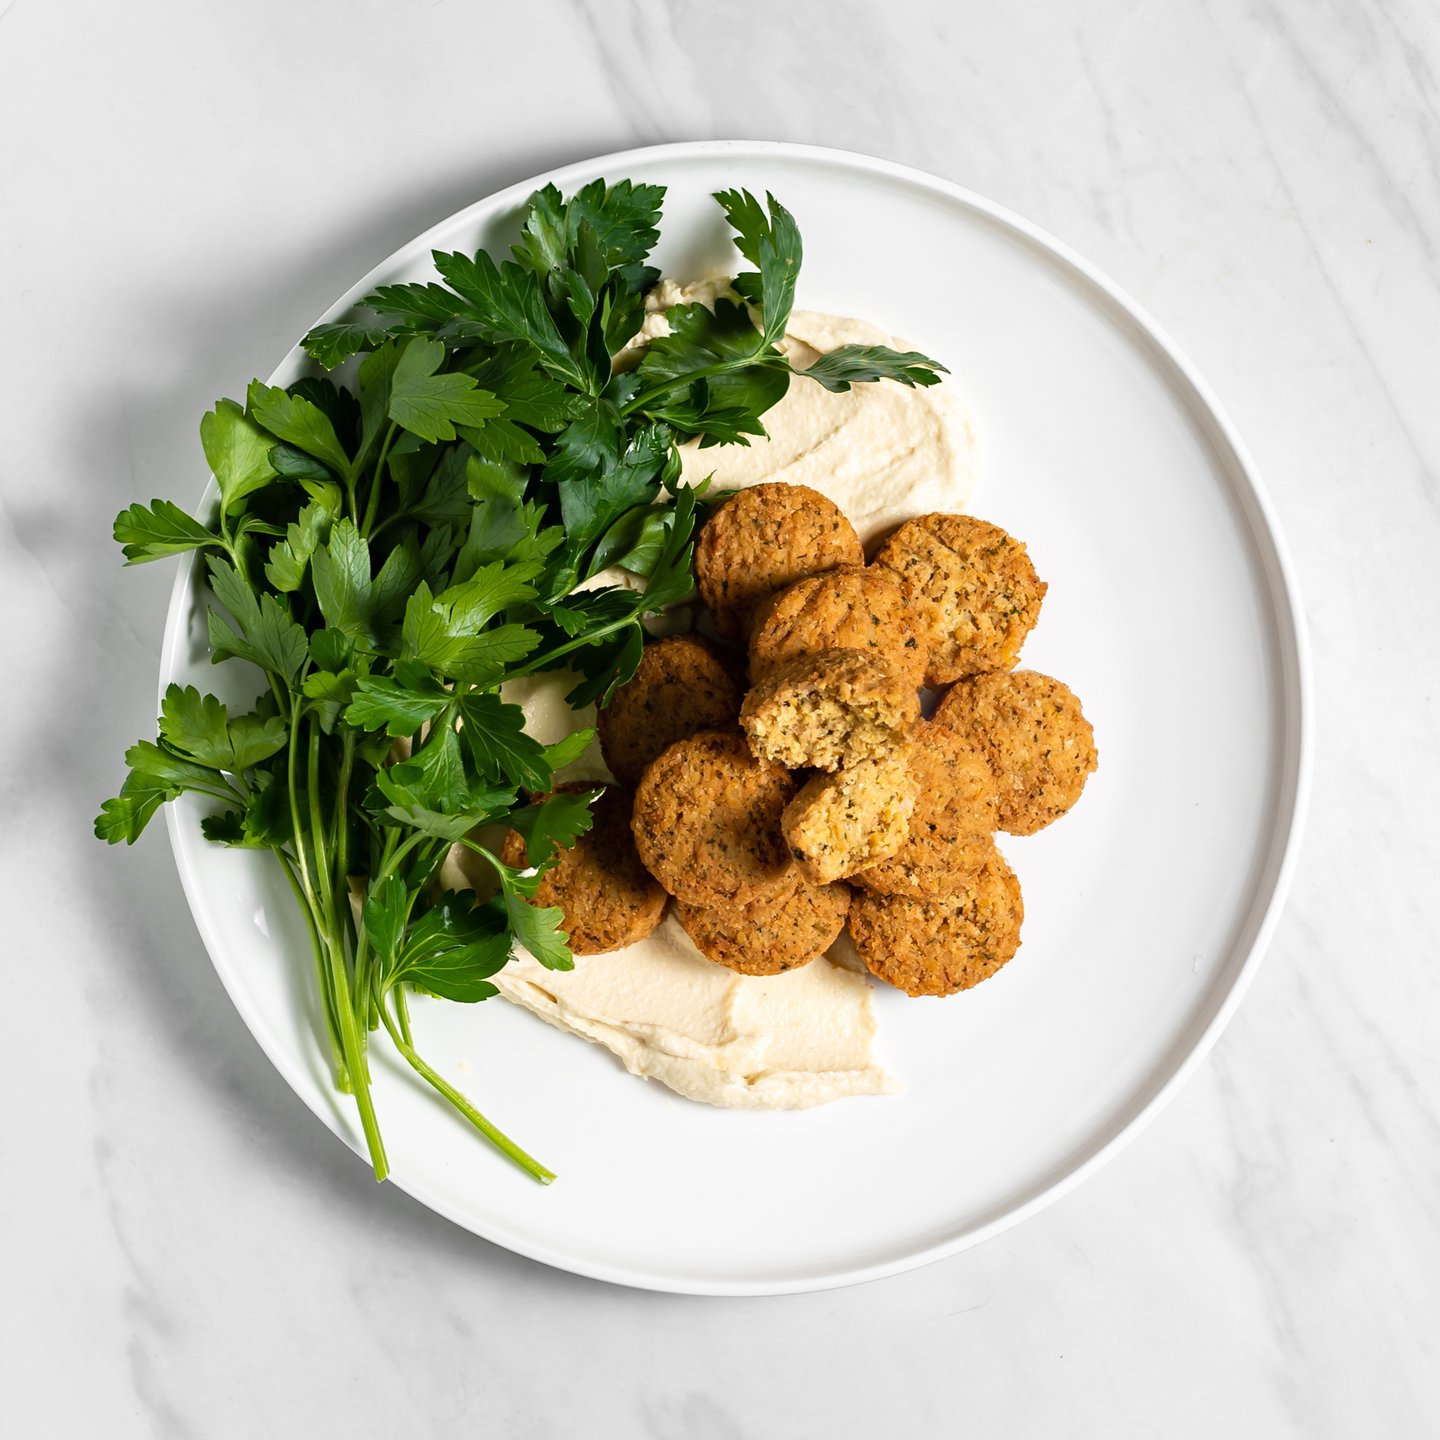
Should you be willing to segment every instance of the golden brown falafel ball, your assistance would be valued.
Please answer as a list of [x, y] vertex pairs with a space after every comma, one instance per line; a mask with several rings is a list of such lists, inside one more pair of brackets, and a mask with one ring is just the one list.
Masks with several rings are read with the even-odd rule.
[[[558, 906], [564, 913], [570, 948], [578, 956], [614, 951], [646, 937], [660, 924], [669, 897], [641, 863], [631, 836], [632, 801], [629, 792], [618, 786], [608, 786], [592, 807], [593, 825], [570, 849], [561, 851], [557, 863], [543, 874], [532, 904], [538, 907]], [[500, 858], [508, 866], [522, 870], [528, 867], [525, 837], [511, 829], [504, 838]], [[568, 783], [555, 787], [559, 792], [580, 793], [597, 787], [583, 783]]]
[[991, 841], [989, 855], [962, 892], [946, 898], [916, 898], [856, 892], [848, 921], [857, 950], [874, 976], [914, 996], [943, 996], [967, 989], [991, 976], [1013, 957], [1019, 947], [1024, 908], [1019, 882]]
[[1034, 670], [990, 673], [959, 682], [943, 697], [933, 720], [972, 738], [984, 753], [998, 784], [998, 828], [1016, 835], [1031, 835], [1066, 813], [1079, 798], [1088, 777], [1099, 765], [1091, 726], [1083, 714], [1078, 697], [1062, 682]]
[[790, 767], [813, 767], [828, 770], [891, 750], [902, 742], [919, 716], [919, 698], [909, 675], [878, 653], [851, 649], [835, 649], [797, 658], [781, 666], [748, 693], [741, 710], [741, 723], [756, 754]]
[[801, 578], [844, 564], [864, 564], [863, 549], [852, 525], [835, 503], [809, 487], [773, 482], [739, 490], [710, 516], [699, 533], [693, 563], [701, 598], [712, 613], [717, 634], [742, 641], [748, 633], [755, 608], [770, 595]]
[[676, 916], [697, 948], [710, 960], [746, 975], [775, 975], [807, 964], [828, 949], [842, 932], [850, 903], [850, 889], [840, 884], [813, 885], [795, 868], [777, 890], [743, 903], [701, 908], [677, 901]]
[[906, 841], [916, 798], [916, 784], [908, 762], [908, 746], [892, 752], [853, 763], [832, 774], [818, 774], [805, 783], [784, 811], [781, 827], [791, 854], [807, 878], [818, 885], [835, 881], [892, 857]]
[[969, 738], [930, 722], [915, 727], [907, 758], [917, 796], [905, 842], [890, 858], [853, 874], [853, 882], [873, 891], [921, 897], [945, 895], [960, 892], [988, 853], [996, 823], [996, 786], [984, 755]]
[[908, 582], [916, 601], [916, 621], [927, 653], [926, 684], [947, 684], [965, 675], [1012, 668], [1028, 633], [1036, 623], [1047, 587], [1038, 577], [1023, 544], [996, 526], [970, 516], [932, 513], [906, 522], [880, 547], [874, 562], [895, 571]]
[[647, 644], [634, 677], [617, 689], [609, 705], [599, 713], [597, 724], [602, 752], [609, 769], [622, 783], [634, 787], [649, 764], [673, 743], [705, 730], [721, 729], [737, 722], [742, 690], [717, 647], [696, 635], [676, 635]]
[[711, 731], [676, 742], [647, 768], [636, 791], [632, 829], [641, 861], [668, 891], [692, 905], [711, 906], [745, 902], [777, 889], [792, 868], [779, 828], [781, 813], [799, 784], [783, 767], [755, 758], [740, 731]]
[[907, 586], [892, 570], [876, 567], [844, 566], [801, 580], [767, 600], [757, 611], [750, 639], [750, 679], [756, 685], [786, 661], [832, 648], [852, 648], [883, 654], [895, 665], [912, 671], [916, 689], [923, 678], [926, 650], [916, 631], [915, 614]]

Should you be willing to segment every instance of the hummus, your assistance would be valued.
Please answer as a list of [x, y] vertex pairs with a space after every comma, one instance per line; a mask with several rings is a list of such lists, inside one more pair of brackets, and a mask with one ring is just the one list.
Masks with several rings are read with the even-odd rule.
[[[833, 500], [851, 520], [867, 548], [902, 521], [927, 512], [965, 510], [977, 489], [981, 458], [981, 437], [977, 419], [949, 380], [936, 386], [909, 388], [890, 382], [853, 385], [849, 391], [835, 394], [796, 375], [782, 401], [763, 416], [768, 439], [701, 449], [697, 441], [682, 447], [684, 480], [695, 485], [709, 476], [713, 488], [724, 491], [773, 480], [809, 486]], [[902, 351], [917, 347], [865, 321], [808, 311], [794, 311], [780, 346], [797, 369], [807, 368], [821, 354], [845, 344], [884, 345]], [[647, 320], [621, 356], [637, 356], [645, 341], [670, 331], [663, 312], [677, 304], [712, 304], [730, 283], [725, 277], [683, 285], [663, 279], [646, 298]]]
[[851, 1095], [891, 1093], [899, 1087], [870, 1056], [875, 1028], [866, 980], [823, 959], [775, 977], [744, 977], [703, 958], [672, 915], [646, 941], [608, 954], [578, 957], [573, 972], [551, 972], [523, 954], [493, 978], [502, 995], [556, 1026], [607, 1046], [634, 1075], [658, 1080], [684, 1097], [730, 1108], [796, 1109]]
[[[769, 439], [742, 446], [683, 446], [682, 479], [696, 484], [710, 474], [713, 488], [724, 490], [777, 480], [811, 487], [836, 503], [850, 519], [867, 549], [902, 521], [931, 511], [964, 511], [975, 492], [979, 470], [981, 438], [975, 416], [947, 384], [910, 389], [889, 381], [857, 385], [840, 394], [795, 375], [784, 398], [763, 417]], [[915, 347], [863, 321], [803, 311], [793, 313], [782, 347], [797, 368], [805, 368], [824, 352], [849, 343], [885, 345], [903, 350]]]
[[[775, 977], [746, 977], [704, 959], [672, 915], [646, 940], [609, 954], [579, 957], [572, 972], [550, 972], [523, 951], [493, 979], [503, 996], [557, 1027], [605, 1046], [635, 1075], [655, 1079], [687, 1098], [732, 1108], [800, 1109], [852, 1095], [895, 1093], [899, 1085], [872, 1057], [875, 1028], [868, 977], [861, 975], [845, 935], [825, 958]], [[776, 479], [811, 486], [843, 508], [867, 545], [903, 520], [927, 511], [962, 509], [976, 488], [979, 442], [973, 416], [947, 385], [912, 390], [889, 382], [859, 385], [839, 395], [796, 376], [783, 400], [764, 417], [769, 438], [746, 446], [684, 447], [684, 479], [729, 490]], [[527, 731], [546, 744], [594, 723], [594, 708], [572, 711], [563, 698], [579, 677], [553, 672], [509, 683], [501, 695], [524, 708]], [[911, 347], [863, 321], [797, 311], [782, 345], [798, 367], [845, 342]], [[729, 281], [712, 279], [685, 288], [665, 280], [652, 294], [644, 327], [630, 348], [667, 331], [663, 311], [675, 303], [712, 302]], [[611, 780], [596, 744], [558, 777], [567, 780]], [[470, 855], [457, 850], [444, 883], [483, 882]], [[608, 571], [591, 584], [624, 580]]]

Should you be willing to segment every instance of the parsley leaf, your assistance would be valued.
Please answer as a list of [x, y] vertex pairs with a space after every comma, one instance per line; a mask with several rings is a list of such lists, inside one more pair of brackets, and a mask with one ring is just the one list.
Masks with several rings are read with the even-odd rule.
[[593, 823], [592, 805], [602, 792], [601, 788], [582, 792], [561, 791], [548, 796], [538, 803], [512, 811], [506, 822], [526, 839], [526, 863], [531, 867], [544, 866], [559, 858], [558, 852], [571, 847], [580, 836], [590, 831]]
[[516, 940], [542, 965], [551, 970], [566, 971], [574, 969], [574, 961], [568, 945], [569, 933], [563, 929], [564, 915], [560, 908], [535, 906], [532, 901], [535, 881], [504, 865], [487, 852], [482, 851], [492, 863], [501, 883], [501, 897], [507, 919]]
[[483, 250], [471, 258], [458, 253], [433, 255], [436, 267], [453, 289], [470, 303], [475, 312], [498, 338], [525, 342], [534, 347], [540, 366], [548, 373], [584, 393], [595, 394], [600, 382], [592, 366], [571, 351], [548, 308], [536, 274], [512, 261], [498, 266]]
[[417, 660], [396, 661], [394, 676], [372, 675], [360, 679], [345, 712], [346, 723], [363, 730], [383, 729], [395, 738], [413, 735], [447, 709], [451, 702], [450, 692], [432, 675], [428, 667]]
[[352, 463], [340, 442], [331, 419], [310, 398], [256, 382], [251, 383], [247, 397], [249, 409], [255, 420], [275, 437], [316, 460], [339, 477], [349, 479], [353, 473]]
[[595, 729], [582, 729], [573, 731], [554, 744], [544, 747], [545, 763], [553, 775], [580, 758], [588, 748], [595, 738], [596, 733]]
[[623, 455], [607, 459], [585, 482], [560, 485], [560, 509], [570, 543], [577, 553], [596, 541], [622, 515], [655, 502], [661, 487], [660, 477], [669, 454], [670, 433], [667, 427], [645, 426], [629, 442]]
[[312, 558], [313, 579], [317, 603], [328, 626], [357, 640], [368, 641], [372, 638], [369, 626], [371, 609], [371, 564], [368, 544], [351, 520], [345, 518], [335, 523], [325, 547], [316, 550]]
[[164, 697], [159, 727], [162, 738], [177, 751], [210, 768], [240, 773], [275, 754], [285, 745], [289, 734], [284, 720], [275, 715], [247, 714], [231, 719], [226, 706], [213, 696], [201, 694], [195, 687], [170, 684]]
[[525, 718], [520, 706], [504, 702], [494, 693], [467, 694], [456, 703], [461, 723], [459, 734], [478, 774], [490, 778], [510, 777], [528, 790], [543, 790], [551, 783], [552, 775], [544, 747], [524, 730]]
[[268, 457], [274, 441], [234, 400], [223, 399], [201, 420], [200, 430], [203, 452], [220, 489], [222, 510], [229, 514], [246, 497], [272, 484], [278, 477]]
[[105, 801], [93, 827], [96, 836], [110, 844], [122, 843], [133, 844], [161, 805], [181, 794], [181, 787], [170, 785], [144, 771], [131, 771], [126, 777], [118, 796]]
[[454, 730], [442, 729], [438, 737], [425, 745], [416, 758], [378, 771], [375, 777], [375, 794], [367, 803], [422, 834], [449, 841], [459, 840], [474, 828], [503, 816], [514, 804], [517, 792], [497, 786], [466, 785]]
[[329, 535], [330, 527], [339, 508], [340, 498], [338, 490], [332, 484], [333, 499], [315, 500], [301, 510], [297, 518], [287, 525], [285, 538], [270, 549], [264, 573], [271, 584], [280, 593], [292, 593], [298, 590], [303, 582], [311, 558]]
[[652, 184], [637, 184], [627, 179], [611, 184], [598, 180], [590, 182], [579, 190], [569, 203], [568, 214], [588, 225], [594, 234], [606, 265], [620, 267], [636, 264], [646, 259], [659, 238], [658, 224], [666, 187]]
[[457, 619], [452, 602], [435, 600], [426, 584], [422, 581], [407, 603], [403, 624], [401, 658], [419, 660], [453, 680], [479, 685], [497, 682], [505, 667], [525, 657], [539, 641], [537, 632], [517, 624], [507, 624], [472, 634], [465, 626], [463, 608]]
[[645, 387], [625, 409], [645, 409], [652, 418], [665, 422], [684, 435], [698, 435], [710, 443], [748, 443], [747, 437], [766, 434], [760, 416], [786, 394], [791, 374], [783, 354], [762, 344], [744, 306], [721, 298], [712, 311], [699, 304], [675, 307], [666, 313], [672, 333], [649, 341], [637, 372]]
[[272, 594], [257, 597], [228, 560], [211, 555], [207, 560], [213, 593], [234, 619], [233, 626], [212, 607], [207, 616], [213, 663], [232, 657], [245, 659], [280, 678], [285, 684], [294, 684], [309, 655], [305, 631]]
[[848, 344], [823, 354], [810, 366], [798, 373], [816, 381], [830, 391], [841, 392], [849, 390], [854, 383], [865, 383], [888, 379], [909, 387], [936, 385], [946, 368], [918, 352], [896, 352], [880, 346]]
[[736, 278], [735, 287], [748, 301], [759, 306], [763, 317], [763, 344], [772, 347], [783, 337], [793, 305], [796, 284], [803, 255], [801, 236], [792, 215], [772, 195], [767, 193], [768, 219], [758, 200], [746, 190], [717, 192], [715, 197], [737, 233], [736, 246], [742, 255], [759, 269], [758, 277], [745, 275]]
[[201, 828], [207, 839], [232, 847], [281, 849], [293, 840], [293, 826], [289, 803], [289, 790], [280, 774], [262, 770], [255, 775], [251, 791], [243, 807], [201, 818]]
[[126, 564], [141, 563], [223, 543], [220, 537], [171, 502], [156, 498], [148, 508], [138, 503], [133, 504], [117, 516], [113, 528], [113, 539], [122, 546]]
[[401, 915], [399, 928], [394, 920], [405, 898], [403, 886], [391, 876], [396, 885], [374, 900], [366, 898], [363, 920], [382, 963], [382, 983], [387, 989], [404, 979], [442, 997], [464, 1003], [480, 1001], [499, 993], [489, 981], [510, 959], [511, 939], [503, 910], [493, 906], [475, 906], [473, 895], [446, 891], [417, 917]]
[[360, 322], [324, 323], [311, 329], [301, 341], [302, 348], [327, 370], [335, 368], [356, 353], [378, 348], [392, 333], [389, 328]]
[[537, 592], [532, 582], [544, 568], [539, 561], [520, 561], [508, 564], [498, 561], [477, 567], [469, 578], [454, 585], [441, 594], [436, 603], [448, 608], [448, 623], [457, 634], [480, 630], [494, 618], [512, 607], [535, 598]]
[[423, 329], [443, 325], [463, 314], [470, 313], [464, 303], [452, 291], [433, 283], [412, 283], [385, 285], [368, 295], [362, 303], [393, 320]]
[[388, 411], [391, 420], [426, 441], [456, 439], [455, 424], [478, 424], [503, 413], [504, 405], [488, 392], [478, 388], [471, 376], [439, 372], [447, 357], [443, 342], [418, 336], [402, 344], [391, 381]]
[[554, 451], [545, 469], [545, 480], [557, 484], [594, 474], [618, 463], [622, 438], [619, 429], [619, 418], [614, 406], [605, 400], [595, 399], [557, 435]]
[[477, 359], [467, 362], [466, 369], [479, 386], [492, 392], [504, 402], [506, 420], [548, 434], [559, 432], [578, 412], [584, 401], [561, 382], [540, 370], [529, 347], [513, 342], [505, 342]]
[[661, 552], [665, 536], [672, 522], [672, 513], [667, 507], [632, 508], [614, 522], [593, 550], [587, 573], [593, 575], [606, 568], [617, 566], [640, 575], [648, 575]]

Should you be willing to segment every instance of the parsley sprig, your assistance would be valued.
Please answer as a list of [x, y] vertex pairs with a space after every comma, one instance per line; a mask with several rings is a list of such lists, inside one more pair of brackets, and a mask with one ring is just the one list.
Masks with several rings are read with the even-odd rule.
[[[247, 662], [266, 686], [245, 714], [190, 686], [168, 686], [155, 738], [130, 747], [126, 780], [95, 821], [99, 838], [133, 844], [162, 804], [190, 792], [215, 805], [201, 829], [214, 843], [272, 853], [306, 917], [336, 1085], [354, 1095], [377, 1180], [389, 1170], [370, 1090], [369, 1043], [381, 1028], [410, 1066], [496, 1147], [541, 1182], [554, 1175], [505, 1136], [415, 1050], [406, 997], [411, 989], [468, 1004], [499, 993], [492, 981], [519, 947], [554, 971], [573, 968], [561, 911], [532, 904], [541, 876], [590, 825], [594, 793], [547, 793], [594, 735], [584, 729], [547, 748], [525, 732], [523, 711], [502, 696], [506, 681], [563, 666], [580, 674], [570, 704], [602, 703], [636, 670], [645, 640], [643, 620], [690, 597], [692, 540], [704, 498], [681, 480], [680, 442], [748, 444], [793, 377], [781, 348], [803, 253], [796, 223], [780, 203], [734, 190], [716, 196], [752, 269], [735, 277], [732, 297], [668, 310], [669, 333], [649, 341], [633, 370], [614, 363], [644, 321], [663, 187], [594, 181], [566, 200], [553, 185], [534, 194], [511, 258], [436, 252], [438, 281], [380, 286], [349, 321], [316, 327], [302, 343], [322, 372], [345, 366], [346, 383], [319, 372], [283, 388], [252, 382], [244, 403], [223, 399], [200, 423], [202, 449], [219, 492], [210, 519], [196, 518], [165, 499], [123, 510], [113, 528], [128, 565], [189, 553], [204, 563], [212, 660]], [[845, 345], [802, 373], [833, 391], [873, 379], [933, 385], [941, 367], [919, 354]], [[492, 899], [439, 890], [436, 876], [457, 843], [494, 872]], [[518, 829], [527, 840], [526, 869], [508, 867], [480, 836], [494, 824]], [[583, 585], [618, 566], [630, 583]]]

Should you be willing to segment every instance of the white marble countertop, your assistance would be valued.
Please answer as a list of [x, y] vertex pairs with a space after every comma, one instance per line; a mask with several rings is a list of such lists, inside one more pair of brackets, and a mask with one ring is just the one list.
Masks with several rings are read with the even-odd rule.
[[[1440, 1426], [1440, 826], [1440, 112], [1440, 13], [1422, 1], [1037, 5], [796, 3], [290, 4], [0, 0], [0, 590], [4, 599], [4, 863], [10, 1008], [0, 1060], [0, 1430], [8, 1436], [323, 1436], [359, 1433], [724, 1437], [917, 1435], [1424, 1436]], [[1293, 896], [1254, 988], [1210, 1060], [1142, 1138], [1065, 1200], [990, 1243], [924, 1270], [847, 1291], [772, 1300], [718, 1301], [636, 1293], [550, 1271], [479, 1241], [364, 1173], [302, 1108], [247, 1034], [204, 958], [160, 830], [123, 855], [93, 842], [89, 822], [151, 706], [170, 566], [121, 573], [107, 527], [123, 503], [194, 491], [200, 411], [284, 353], [300, 325], [399, 243], [477, 196], [563, 161], [655, 141], [713, 136], [785, 138], [878, 153], [955, 179], [1030, 217], [1099, 265], [1160, 319], [1219, 393], [1265, 475], [1297, 564], [1313, 634], [1319, 733], [1312, 817]]]

